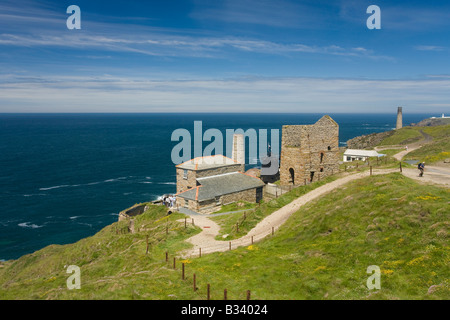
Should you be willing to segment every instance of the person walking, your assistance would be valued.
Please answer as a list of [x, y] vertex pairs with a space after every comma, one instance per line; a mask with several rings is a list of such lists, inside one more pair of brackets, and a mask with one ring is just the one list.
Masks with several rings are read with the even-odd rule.
[[419, 177], [423, 177], [424, 170], [425, 164], [425, 162], [421, 163], [419, 163], [418, 168], [420, 172], [419, 175]]

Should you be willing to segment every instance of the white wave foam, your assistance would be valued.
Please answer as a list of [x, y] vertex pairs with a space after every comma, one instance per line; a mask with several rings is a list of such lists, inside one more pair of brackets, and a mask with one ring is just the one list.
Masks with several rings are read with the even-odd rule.
[[34, 229], [43, 227], [41, 224], [41, 226], [34, 224], [30, 224], [30, 222], [26, 222], [22, 223], [19, 223], [18, 226], [25, 228], [30, 228]]
[[44, 191], [61, 188], [74, 187], [84, 186], [97, 185], [97, 184], [113, 182], [123, 180], [129, 178], [127, 177], [118, 177], [120, 178], [107, 179], [107, 180], [92, 182], [84, 184], [65, 185], [61, 185], [44, 188], [39, 188], [39, 190]]
[[162, 182], [158, 184], [172, 185], [176, 185], [176, 182]]
[[58, 185], [60, 186], [56, 186], [45, 188], [40, 188], [39, 190], [43, 191], [55, 189], [69, 187], [72, 185]]

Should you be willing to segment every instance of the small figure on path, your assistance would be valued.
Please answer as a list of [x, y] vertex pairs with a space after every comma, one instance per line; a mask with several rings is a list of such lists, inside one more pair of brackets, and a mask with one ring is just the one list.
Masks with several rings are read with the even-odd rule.
[[418, 166], [419, 172], [420, 170], [419, 177], [423, 177], [424, 170], [425, 164], [425, 162], [421, 163], [419, 163]]
[[408, 146], [405, 146], [405, 150], [408, 151]]

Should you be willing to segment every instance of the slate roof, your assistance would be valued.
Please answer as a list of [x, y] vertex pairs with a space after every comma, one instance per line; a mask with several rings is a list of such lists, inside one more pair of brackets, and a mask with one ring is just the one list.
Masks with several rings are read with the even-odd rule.
[[264, 186], [264, 184], [260, 179], [241, 172], [233, 172], [202, 178], [198, 178], [197, 180], [200, 185], [180, 193], [176, 195], [189, 200], [201, 201], [213, 199], [218, 196], [229, 194]]

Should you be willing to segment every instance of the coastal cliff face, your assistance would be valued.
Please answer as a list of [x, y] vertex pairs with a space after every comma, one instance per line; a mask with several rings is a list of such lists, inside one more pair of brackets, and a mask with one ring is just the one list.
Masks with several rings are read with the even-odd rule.
[[347, 141], [347, 144], [348, 148], [353, 149], [371, 149], [373, 148], [386, 138], [394, 134], [395, 130], [390, 130], [392, 131], [389, 131], [360, 136], [354, 138]]
[[425, 119], [417, 123], [412, 123], [411, 126], [417, 126], [421, 127], [430, 126], [437, 126], [450, 124], [450, 118], [428, 118], [430, 119]]

